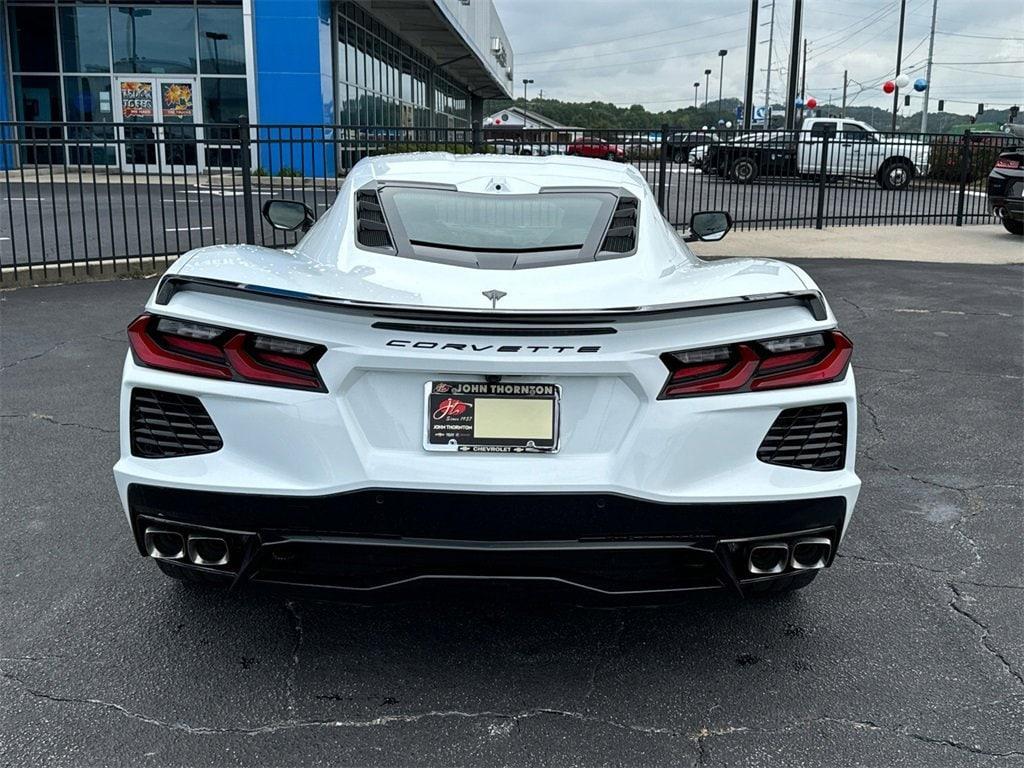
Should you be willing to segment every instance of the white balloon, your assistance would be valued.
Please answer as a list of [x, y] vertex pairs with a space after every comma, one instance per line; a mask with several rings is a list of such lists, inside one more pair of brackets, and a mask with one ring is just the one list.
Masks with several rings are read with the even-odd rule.
[[727, 121], [725, 125], [726, 128], [732, 128], [733, 126], [732, 122], [731, 121]]
[[705, 130], [704, 131], [708, 130], [708, 126], [707, 125], [703, 125], [701, 130]]
[[909, 76], [905, 74], [901, 74], [894, 80], [898, 88], [903, 89], [909, 85], [911, 81]]

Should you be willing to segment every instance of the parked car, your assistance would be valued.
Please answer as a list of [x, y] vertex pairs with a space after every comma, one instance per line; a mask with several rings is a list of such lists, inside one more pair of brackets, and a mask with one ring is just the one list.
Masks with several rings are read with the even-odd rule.
[[502, 155], [533, 156], [540, 156], [548, 154], [541, 146], [522, 142], [517, 140], [509, 139], [497, 139], [487, 141], [487, 146], [493, 147], [494, 153]]
[[575, 155], [585, 157], [598, 158], [615, 161], [621, 161], [625, 159], [625, 150], [620, 146], [599, 138], [592, 137], [574, 141], [566, 146], [565, 155]]
[[988, 177], [987, 190], [989, 204], [993, 212], [1000, 220], [1007, 231], [1018, 236], [1024, 235], [1024, 147], [1019, 147], [1000, 154]]
[[910, 134], [904, 135], [881, 134], [870, 125], [861, 121], [836, 118], [807, 118], [801, 125], [797, 158], [797, 170], [802, 174], [816, 175], [821, 173], [823, 137], [826, 132], [831, 133], [825, 168], [826, 175], [874, 178], [883, 189], [900, 190], [907, 188], [913, 179], [928, 174], [930, 147]]
[[748, 134], [733, 140], [706, 146], [705, 163], [719, 174], [737, 183], [750, 183], [762, 175], [775, 175], [788, 176], [795, 175], [797, 171], [797, 146], [791, 134], [783, 132], [769, 132], [771, 133]]
[[269, 199], [262, 214], [272, 228], [301, 234], [288, 251], [251, 245], [199, 247], [173, 262], [128, 330], [129, 346], [121, 381], [120, 458], [113, 471], [134, 544], [169, 577], [225, 585], [261, 584], [316, 589], [356, 599], [460, 582], [549, 587], [596, 599], [656, 600], [694, 589], [722, 588], [745, 594], [799, 590], [832, 564], [852, 515], [861, 483], [854, 470], [857, 407], [851, 344], [814, 280], [796, 266], [759, 258], [706, 263], [693, 255], [685, 240], [720, 240], [733, 224], [726, 211], [695, 212], [683, 238], [667, 225], [649, 184], [633, 168], [592, 159], [423, 153], [363, 159], [349, 171], [333, 205], [319, 217], [298, 199]]
[[714, 133], [706, 131], [685, 132], [678, 131], [668, 133], [666, 141], [670, 159], [676, 163], [689, 163], [691, 152], [696, 148], [719, 142], [719, 137]]

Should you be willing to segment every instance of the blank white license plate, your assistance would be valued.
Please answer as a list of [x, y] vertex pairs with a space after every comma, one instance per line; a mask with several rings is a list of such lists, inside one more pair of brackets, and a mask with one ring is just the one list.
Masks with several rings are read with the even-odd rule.
[[558, 451], [560, 386], [552, 384], [510, 382], [506, 383], [431, 381], [425, 384], [424, 445], [426, 450], [498, 453], [522, 453], [553, 452]]

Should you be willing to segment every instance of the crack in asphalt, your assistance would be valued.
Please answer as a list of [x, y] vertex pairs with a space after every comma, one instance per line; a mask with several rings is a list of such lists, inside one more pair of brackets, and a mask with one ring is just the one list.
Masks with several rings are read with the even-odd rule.
[[965, 617], [976, 626], [982, 630], [980, 641], [981, 645], [992, 655], [997, 658], [1007, 673], [1016, 679], [1018, 683], [1024, 686], [1024, 675], [1015, 669], [1005, 655], [993, 646], [990, 641], [991, 631], [989, 627], [964, 607], [957, 604], [958, 600], [963, 601], [967, 599], [958, 587], [955, 582], [949, 582], [948, 585], [954, 595], [950, 600], [948, 604], [953, 611]]
[[998, 589], [1024, 590], [1024, 584], [1004, 584], [956, 578], [959, 574], [941, 569], [928, 567], [917, 563], [875, 559], [865, 556], [847, 552], [836, 552], [836, 558], [847, 559], [883, 567], [906, 568], [940, 576], [948, 583], [952, 578], [956, 584]]
[[292, 713], [295, 709], [295, 689], [296, 677], [300, 659], [299, 654], [304, 642], [304, 632], [302, 620], [295, 603], [291, 601], [285, 601], [284, 606], [292, 620], [292, 629], [295, 636], [292, 652], [292, 661], [286, 683], [286, 701], [288, 713]]
[[1014, 751], [999, 752], [949, 738], [938, 738], [912, 731], [906, 724], [886, 725], [874, 721], [825, 716], [793, 721], [776, 728], [732, 725], [711, 729], [704, 727], [695, 733], [672, 727], [631, 723], [569, 710], [539, 707], [512, 713], [488, 710], [475, 712], [459, 710], [432, 710], [416, 713], [392, 714], [361, 720], [321, 719], [277, 721], [254, 727], [197, 726], [179, 721], [166, 721], [137, 712], [122, 705], [97, 698], [62, 696], [39, 690], [7, 671], [0, 669], [0, 676], [29, 695], [54, 703], [95, 706], [148, 725], [198, 736], [231, 735], [251, 737], [304, 728], [369, 728], [415, 723], [430, 719], [483, 719], [509, 721], [517, 728], [521, 720], [549, 716], [610, 727], [638, 734], [688, 739], [697, 751], [697, 766], [707, 757], [706, 740], [741, 733], [769, 735], [784, 734], [815, 725], [838, 725], [859, 730], [878, 731], [933, 745], [944, 746], [969, 753], [993, 757], [1024, 757], [1024, 752]]
[[6, 364], [0, 365], [0, 371], [5, 371], [27, 362], [46, 356], [66, 345], [74, 340], [66, 340], [58, 343], [41, 352], [21, 358]]
[[608, 642], [592, 667], [589, 677], [587, 689], [583, 696], [584, 701], [588, 700], [595, 690], [597, 677], [607, 664], [616, 656], [621, 657], [624, 653], [622, 639], [625, 629], [625, 616], [623, 612], [617, 612], [617, 625]]
[[959, 371], [943, 369], [923, 368], [916, 368], [896, 369], [872, 367], [859, 363], [854, 363], [854, 370], [865, 370], [875, 372], [918, 375], [935, 373], [971, 377], [1007, 379], [1012, 380], [1023, 380], [1024, 376], [1012, 374], [1000, 374], [976, 372]]
[[76, 428], [100, 432], [106, 434], [118, 434], [118, 430], [105, 428], [93, 425], [82, 424], [75, 422], [63, 422], [59, 421], [54, 417], [47, 414], [33, 412], [29, 414], [0, 414], [0, 418], [9, 419], [33, 419], [43, 421], [61, 427], [65, 427]]

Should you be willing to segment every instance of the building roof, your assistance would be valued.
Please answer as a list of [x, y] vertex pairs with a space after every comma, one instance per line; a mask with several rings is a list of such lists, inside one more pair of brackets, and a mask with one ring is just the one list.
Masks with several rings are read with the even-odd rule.
[[511, 106], [494, 113], [484, 119], [484, 127], [490, 129], [500, 129], [504, 127], [519, 128], [538, 128], [556, 130], [583, 130], [577, 127], [564, 125], [539, 113], [516, 106]]
[[458, 0], [356, 0], [366, 10], [411, 44], [426, 53], [454, 78], [465, 84], [474, 95], [486, 98], [503, 98], [511, 95], [513, 82], [513, 52], [492, 0], [473, 0], [469, 3]]

